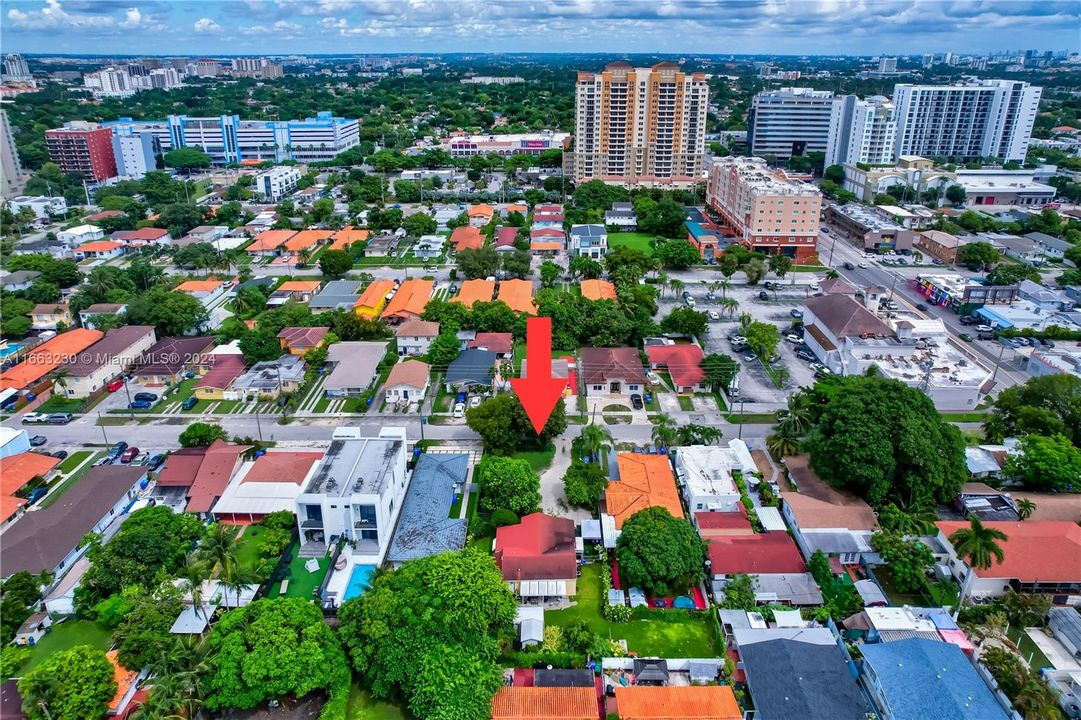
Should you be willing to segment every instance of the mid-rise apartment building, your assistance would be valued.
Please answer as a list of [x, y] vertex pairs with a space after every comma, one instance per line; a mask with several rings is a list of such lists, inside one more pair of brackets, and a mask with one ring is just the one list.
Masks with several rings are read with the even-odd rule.
[[45, 132], [46, 145], [51, 159], [66, 173], [79, 173], [87, 180], [97, 182], [117, 176], [117, 167], [112, 142], [112, 133], [110, 129], [97, 124], [80, 121], [74, 121], [65, 124], [62, 128], [52, 129]]
[[95, 72], [85, 74], [83, 78], [84, 87], [91, 90], [95, 97], [129, 97], [137, 91], [130, 74], [126, 68], [107, 67]]
[[888, 164], [893, 162], [896, 127], [895, 109], [893, 103], [883, 96], [876, 96], [861, 100], [852, 94], [835, 98], [832, 106], [825, 161], [825, 166], [848, 163]]
[[999, 80], [983, 80], [982, 82], [962, 85], [929, 85], [897, 84], [894, 90], [897, 124], [893, 155], [920, 155], [926, 157], [952, 157], [959, 160], [993, 157], [1008, 161], [1024, 161], [1043, 89], [1021, 81]]
[[33, 79], [27, 63], [21, 55], [12, 53], [7, 55], [4, 60], [3, 71], [3, 79], [11, 81], [23, 81]]
[[148, 132], [156, 137], [163, 152], [182, 147], [194, 147], [208, 154], [215, 164], [225, 164], [249, 160], [279, 162], [290, 160], [305, 162], [330, 160], [342, 152], [359, 145], [359, 120], [336, 117], [326, 111], [317, 113], [315, 118], [281, 121], [242, 120], [236, 115], [224, 115], [216, 117], [191, 117], [173, 114], [164, 120], [137, 120], [122, 118], [104, 124], [118, 135]]
[[701, 182], [705, 140], [708, 87], [704, 73], [684, 73], [673, 63], [663, 62], [648, 68], [635, 68], [621, 61], [607, 64], [602, 73], [579, 72], [576, 89], [576, 150], [566, 163], [576, 182], [596, 180], [628, 186], [688, 186]]
[[762, 158], [727, 157], [716, 159], [710, 169], [707, 185], [707, 203], [735, 233], [739, 241], [755, 250], [792, 257], [797, 263], [810, 261], [815, 255], [820, 224], [821, 193], [814, 185], [790, 179], [784, 171], [770, 168]]
[[255, 191], [261, 193], [267, 201], [276, 203], [284, 197], [297, 189], [301, 174], [295, 167], [285, 166], [272, 168], [257, 175], [253, 187]]
[[778, 159], [787, 159], [793, 156], [804, 156], [811, 152], [826, 152], [828, 143], [835, 95], [830, 91], [821, 91], [808, 88], [791, 87], [759, 92], [753, 99], [748, 114], [748, 141], [751, 155], [758, 157], [770, 157]]
[[113, 135], [112, 141], [118, 176], [127, 179], [141, 179], [146, 173], [157, 169], [157, 157], [158, 151], [156, 138], [148, 132], [123, 136]]
[[251, 77], [268, 79], [282, 77], [283, 73], [282, 66], [273, 63], [266, 57], [238, 57], [231, 60], [231, 74], [235, 77]]

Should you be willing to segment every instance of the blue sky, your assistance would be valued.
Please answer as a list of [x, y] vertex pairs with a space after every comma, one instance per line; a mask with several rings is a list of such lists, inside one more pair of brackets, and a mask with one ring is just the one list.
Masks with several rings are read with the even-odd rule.
[[379, 53], [384, 52], [635, 52], [679, 53], [904, 54], [943, 51], [978, 53], [1000, 49], [1045, 49], [1078, 51], [1081, 44], [1081, 0], [625, 0], [3, 0], [0, 42], [6, 52], [181, 54]]

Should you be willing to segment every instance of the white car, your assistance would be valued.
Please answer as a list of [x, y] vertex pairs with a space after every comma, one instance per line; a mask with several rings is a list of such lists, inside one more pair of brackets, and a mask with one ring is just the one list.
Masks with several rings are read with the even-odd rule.
[[651, 371], [647, 372], [646, 376], [649, 383], [655, 385], [660, 384], [661, 380], [658, 374]]
[[812, 292], [816, 293], [821, 292], [821, 288], [820, 287], [817, 283], [810, 283], [809, 288]]
[[865, 269], [869, 267], [868, 263], [866, 262], [862, 262], [862, 261], [858, 263], [858, 267], [862, 269]]
[[456, 403], [453, 408], [453, 414], [452, 412], [454, 418], [464, 418], [465, 412], [465, 403]]
[[695, 307], [695, 300], [693, 297], [687, 296], [689, 297], [684, 298], [685, 304], [689, 307]]
[[789, 342], [795, 344], [799, 344], [802, 342], [802, 338], [798, 335], [794, 333], [786, 335], [785, 339]]
[[24, 424], [39, 424], [47, 422], [47, 414], [35, 412], [30, 412], [23, 415], [21, 421]]
[[468, 404], [469, 408], [477, 408], [481, 403], [483, 399], [479, 396], [475, 395], [470, 398]]
[[711, 309], [708, 313], [709, 320], [716, 321], [720, 319], [720, 316], [718, 312]]

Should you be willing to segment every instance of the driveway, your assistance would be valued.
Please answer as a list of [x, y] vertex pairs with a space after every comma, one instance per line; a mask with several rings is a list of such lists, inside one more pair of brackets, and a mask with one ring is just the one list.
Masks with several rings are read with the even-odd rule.
[[572, 437], [565, 435], [555, 439], [556, 452], [551, 465], [541, 473], [540, 478], [541, 506], [543, 511], [552, 515], [569, 518], [580, 521], [593, 517], [588, 511], [570, 506], [564, 492], [563, 478], [572, 461], [571, 448]]

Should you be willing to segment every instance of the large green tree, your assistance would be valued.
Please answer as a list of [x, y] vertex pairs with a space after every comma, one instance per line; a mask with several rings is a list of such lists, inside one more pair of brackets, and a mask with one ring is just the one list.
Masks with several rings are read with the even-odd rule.
[[681, 270], [686, 269], [700, 262], [700, 257], [697, 249], [686, 240], [669, 240], [658, 245], [656, 249], [656, 258], [667, 268]]
[[624, 522], [616, 547], [621, 579], [628, 587], [638, 587], [653, 595], [669, 595], [682, 593], [702, 580], [704, 576], [705, 544], [686, 519], [673, 517], [664, 507], [649, 507], [634, 514]]
[[263, 702], [288, 696], [302, 697], [316, 690], [347, 691], [349, 675], [346, 656], [334, 631], [326, 624], [319, 608], [307, 599], [279, 597], [258, 600], [247, 606], [226, 612], [211, 631], [205, 680], [206, 706], [212, 710], [253, 708]]
[[180, 147], [165, 153], [164, 158], [165, 166], [187, 171], [194, 169], [205, 168], [210, 166], [211, 160], [207, 154], [196, 148], [184, 147]]
[[181, 447], [207, 447], [217, 440], [226, 440], [228, 436], [224, 429], [219, 425], [208, 423], [192, 423], [181, 433], [178, 439]]
[[567, 470], [563, 479], [566, 498], [571, 504], [592, 511], [596, 510], [602, 493], [607, 485], [607, 477], [597, 462], [585, 463], [575, 459]]
[[347, 253], [341, 250], [330, 250], [328, 249], [321, 254], [319, 260], [319, 267], [323, 275], [333, 278], [339, 278], [345, 275], [353, 266], [353, 258]]
[[557, 402], [540, 435], [536, 433], [516, 394], [502, 393], [466, 411], [467, 425], [481, 436], [486, 454], [510, 455], [518, 450], [543, 446], [566, 430], [568, 424], [564, 403]]
[[1000, 443], [1004, 438], [1028, 434], [1049, 436], [1060, 434], [1068, 437], [1075, 446], [1081, 447], [1081, 378], [1067, 374], [1055, 374], [1031, 378], [1023, 385], [1014, 386], [1004, 389], [994, 401], [992, 417], [984, 423], [984, 431], [988, 439]]
[[973, 266], [977, 269], [993, 266], [999, 259], [999, 252], [989, 243], [981, 242], [963, 244], [957, 251], [957, 260], [961, 263]]
[[956, 427], [944, 421], [925, 394], [898, 381], [873, 375], [838, 378], [814, 387], [823, 404], [818, 406], [819, 417], [807, 440], [812, 466], [821, 477], [835, 487], [851, 490], [876, 507], [890, 501], [905, 509], [952, 501], [967, 476], [964, 454], [964, 441]]
[[934, 555], [927, 546], [918, 540], [906, 538], [897, 533], [877, 532], [871, 538], [871, 547], [880, 553], [888, 566], [897, 589], [902, 592], [913, 593], [921, 591], [926, 583], [926, 573], [934, 563]]
[[340, 636], [349, 653], [355, 672], [376, 698], [402, 697], [414, 717], [466, 720], [487, 720], [491, 714], [491, 698], [502, 684], [502, 668], [497, 662], [501, 639], [511, 634], [516, 602], [490, 555], [474, 547], [459, 552], [441, 554], [407, 562], [396, 570], [376, 576], [370, 590], [339, 608]]
[[500, 258], [494, 247], [490, 245], [485, 245], [480, 248], [460, 250], [457, 254], [457, 269], [469, 279], [484, 278], [495, 275], [498, 271], [500, 266]]
[[1081, 449], [1073, 445], [1068, 438], [1060, 434], [1050, 436], [1028, 435], [1021, 438], [1015, 452], [1007, 457], [1004, 469], [1007, 474], [1017, 478], [1029, 488], [1039, 490], [1056, 490], [1081, 481]]
[[748, 346], [759, 358], [767, 358], [773, 354], [780, 340], [780, 332], [776, 325], [767, 322], [751, 321], [744, 331]]
[[519, 516], [537, 511], [540, 504], [540, 485], [539, 476], [524, 459], [486, 455], [476, 468], [475, 477], [480, 489], [480, 509], [490, 512], [500, 509], [509, 510]]
[[129, 324], [140, 324], [153, 325], [159, 336], [172, 336], [184, 334], [199, 329], [208, 319], [207, 309], [199, 300], [185, 293], [171, 291], [162, 286], [156, 286], [146, 293], [138, 296], [128, 303], [126, 313]]
[[7, 644], [13, 639], [19, 627], [32, 613], [33, 609], [41, 599], [42, 586], [48, 584], [49, 576], [33, 575], [25, 571], [19, 571], [14, 573], [0, 585], [0, 643]]
[[22, 710], [30, 720], [96, 720], [104, 717], [117, 688], [113, 666], [102, 650], [86, 645], [77, 645], [68, 649], [58, 651], [48, 656], [18, 681], [18, 690], [23, 702]]
[[685, 306], [677, 306], [671, 310], [669, 314], [661, 320], [660, 327], [665, 333], [681, 334], [704, 338], [709, 318], [705, 312], [699, 312]]

